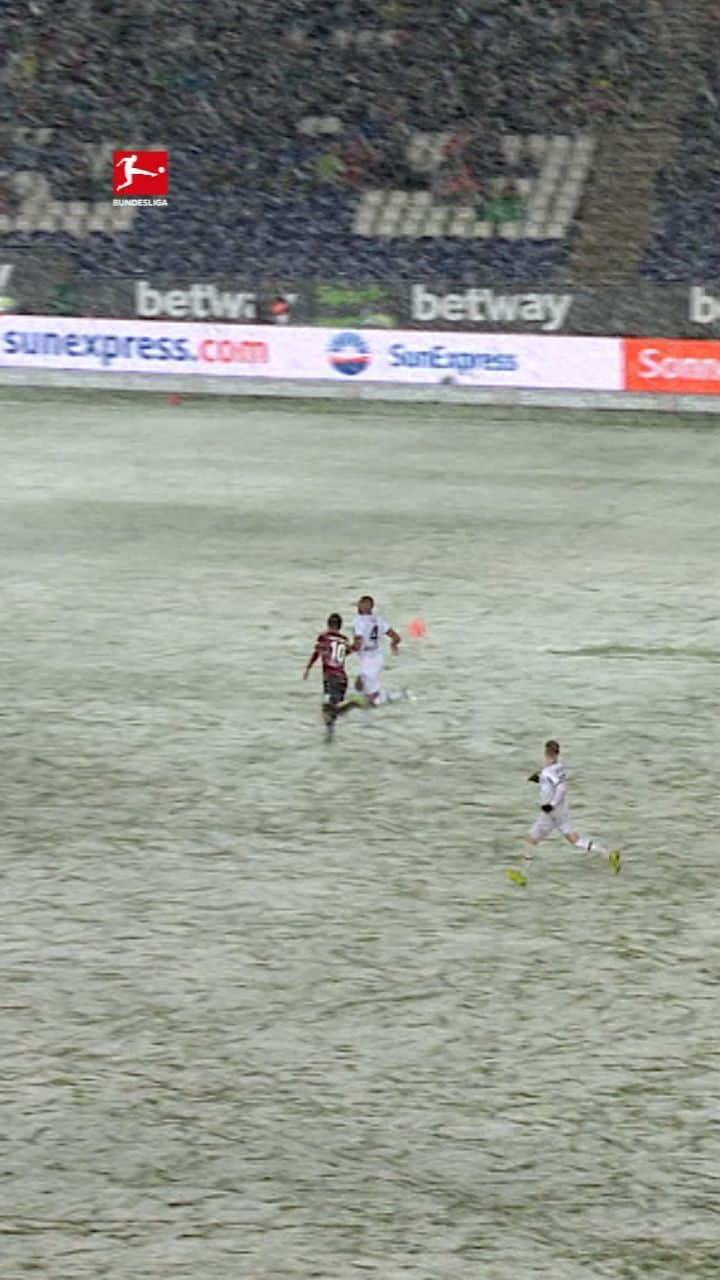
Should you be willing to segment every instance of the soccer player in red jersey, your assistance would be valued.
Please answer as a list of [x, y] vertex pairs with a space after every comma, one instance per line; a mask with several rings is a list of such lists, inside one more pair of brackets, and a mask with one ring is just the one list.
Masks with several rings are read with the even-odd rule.
[[318, 635], [313, 652], [310, 657], [303, 673], [303, 679], [307, 679], [310, 671], [320, 657], [322, 664], [324, 699], [323, 697], [323, 717], [328, 738], [332, 737], [335, 720], [340, 712], [340, 705], [344, 702], [348, 680], [345, 668], [345, 658], [351, 647], [351, 643], [341, 630], [343, 620], [339, 614], [333, 613], [327, 618], [327, 630]]

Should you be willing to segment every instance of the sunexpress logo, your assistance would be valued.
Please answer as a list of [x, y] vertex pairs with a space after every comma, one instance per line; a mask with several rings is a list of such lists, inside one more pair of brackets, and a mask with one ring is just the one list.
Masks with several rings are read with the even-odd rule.
[[364, 371], [370, 363], [371, 357], [370, 347], [362, 336], [353, 332], [345, 331], [333, 337], [328, 346], [328, 356], [331, 366], [336, 372], [348, 376], [354, 376]]
[[459, 349], [455, 349], [442, 343], [437, 343], [429, 347], [416, 348], [397, 341], [391, 345], [389, 351], [391, 368], [410, 368], [433, 369], [444, 372], [465, 373], [474, 371], [492, 373], [513, 373], [519, 369], [519, 358], [515, 352], [505, 352]]

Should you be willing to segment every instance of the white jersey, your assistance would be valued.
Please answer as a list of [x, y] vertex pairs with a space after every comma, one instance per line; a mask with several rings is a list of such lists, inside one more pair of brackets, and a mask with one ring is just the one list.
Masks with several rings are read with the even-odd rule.
[[540, 805], [552, 805], [554, 809], [564, 809], [567, 798], [567, 789], [565, 768], [563, 762], [559, 759], [543, 767], [539, 774], [539, 787]]
[[379, 615], [372, 614], [356, 614], [353, 623], [353, 636], [362, 638], [358, 653], [364, 655], [380, 652], [381, 646], [381, 641], [391, 628], [389, 623]]

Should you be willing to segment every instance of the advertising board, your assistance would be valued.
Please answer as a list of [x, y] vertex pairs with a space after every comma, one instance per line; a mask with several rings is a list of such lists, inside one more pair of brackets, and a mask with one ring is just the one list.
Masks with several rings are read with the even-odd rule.
[[355, 282], [254, 278], [249, 275], [222, 278], [130, 277], [91, 277], [77, 273], [67, 254], [33, 249], [33, 254], [0, 251], [0, 313], [77, 316], [243, 325], [308, 326], [335, 329], [396, 329], [578, 336], [643, 336], [648, 333], [671, 338], [720, 338], [720, 287], [712, 284], [659, 284], [641, 279], [629, 285], [510, 284], [499, 280], [455, 283], [420, 278], [411, 281]]
[[720, 341], [704, 340], [671, 340], [660, 338], [624, 339], [624, 390], [678, 394], [720, 394]]
[[466, 386], [491, 387], [620, 390], [622, 386], [621, 344], [617, 339], [495, 334], [428, 332], [413, 330], [325, 330], [309, 327], [242, 326], [173, 322], [6, 315], [0, 316], [0, 367], [90, 370], [111, 373], [131, 372], [303, 380], [365, 381], [401, 384], [459, 383]]

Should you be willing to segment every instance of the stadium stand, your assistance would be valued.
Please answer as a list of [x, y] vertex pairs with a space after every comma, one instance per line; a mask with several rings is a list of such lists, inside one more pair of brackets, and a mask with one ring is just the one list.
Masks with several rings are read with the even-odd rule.
[[[56, 249], [86, 275], [236, 273], [261, 268], [269, 276], [404, 279], [417, 273], [450, 279], [543, 280], [608, 262], [592, 221], [595, 203], [609, 226], [608, 206], [615, 202], [629, 225], [627, 239], [612, 225], [612, 242], [623, 246], [616, 270], [638, 269], [647, 236], [653, 231], [644, 266], [651, 276], [674, 278], [705, 248], [702, 235], [717, 187], [713, 145], [695, 151], [693, 165], [674, 163], [672, 122], [689, 106], [679, 87], [702, 72], [706, 103], [718, 103], [708, 40], [716, 39], [717, 11], [689, 0], [466, 0], [455, 4], [429, 0], [326, 0], [229, 4], [225, 0], [0, 0], [4, 50], [0, 57], [0, 243], [9, 250]], [[110, 175], [113, 148], [168, 148], [171, 174], [170, 204], [166, 210], [113, 208]], [[659, 121], [668, 127], [663, 145], [646, 146], [643, 131], [657, 140]], [[652, 223], [657, 171], [660, 208]]]
[[709, 46], [707, 60], [703, 60], [698, 79], [700, 90], [681, 123], [678, 146], [661, 171], [658, 186], [658, 209], [642, 266], [643, 275], [659, 280], [717, 279], [720, 274], [720, 239], [718, 235], [717, 211], [720, 205], [720, 76], [716, 45]]

